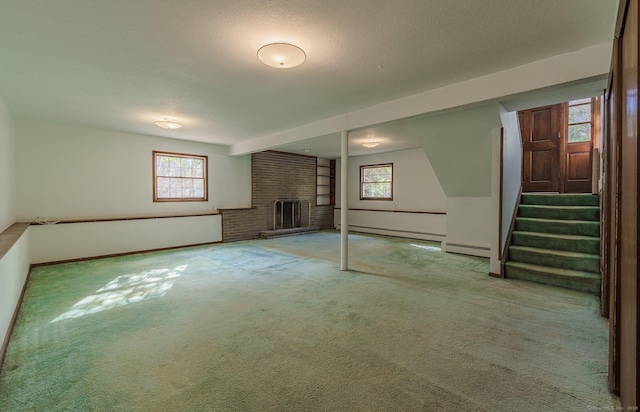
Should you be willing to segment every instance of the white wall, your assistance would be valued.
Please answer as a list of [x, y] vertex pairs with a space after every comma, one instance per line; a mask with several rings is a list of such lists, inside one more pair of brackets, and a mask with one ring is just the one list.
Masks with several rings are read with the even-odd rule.
[[[353, 156], [349, 158], [349, 173], [348, 177], [349, 193], [348, 203], [350, 208], [393, 210], [427, 211], [446, 211], [446, 198], [444, 192], [424, 151], [419, 148], [414, 149], [363, 156]], [[360, 166], [367, 165], [383, 164], [392, 162], [394, 166], [393, 172], [394, 176], [393, 201], [360, 200], [359, 192], [360, 172]], [[336, 204], [340, 205], [340, 162], [336, 162]]]
[[[181, 213], [211, 212], [214, 208], [250, 207], [251, 203], [251, 185], [250, 156], [229, 157], [226, 153], [227, 147], [165, 138], [59, 124], [19, 120], [16, 124], [16, 162], [17, 220], [30, 221], [36, 218], [63, 219], [141, 215], [163, 215]], [[209, 202], [152, 202], [152, 150], [204, 155], [209, 156]]]
[[[21, 221], [105, 218], [210, 213], [216, 208], [251, 207], [251, 156], [230, 157], [226, 154], [228, 148], [215, 145], [60, 124], [20, 120], [15, 123], [16, 157], [17, 219]], [[32, 263], [38, 263], [203, 243], [221, 241], [222, 227], [220, 215], [208, 216], [102, 222], [91, 222], [36, 226], [30, 228], [29, 244]], [[208, 156], [209, 201], [205, 202], [153, 202], [152, 150], [202, 155]]]
[[[453, 196], [447, 198], [447, 237], [442, 249], [451, 252], [490, 258], [490, 273], [500, 273], [499, 248], [499, 206], [500, 186], [499, 182], [500, 164], [500, 128], [495, 128], [487, 132], [490, 138], [489, 158], [491, 167], [490, 172], [490, 196]], [[472, 174], [474, 169], [468, 169], [467, 173]]]
[[[446, 227], [446, 214], [436, 214], [408, 213], [409, 212], [445, 212], [447, 204], [445, 194], [423, 149], [413, 149], [372, 155], [350, 157], [348, 175], [349, 209], [368, 209], [366, 210], [349, 210], [349, 229], [362, 232], [383, 234], [414, 238], [440, 241], [444, 240]], [[392, 201], [360, 200], [359, 191], [360, 166], [393, 162], [394, 184]], [[340, 161], [336, 165], [336, 206], [340, 206]], [[334, 216], [336, 227], [340, 226], [340, 211], [336, 210]], [[382, 212], [378, 210], [395, 211], [393, 212]]]
[[520, 133], [520, 129], [517, 112], [509, 112], [501, 105], [499, 105], [501, 119], [504, 130], [503, 145], [503, 184], [502, 203], [503, 207], [501, 219], [502, 221], [501, 250], [504, 249], [513, 216], [516, 211], [515, 207], [519, 199], [522, 176], [522, 145]]
[[29, 230], [27, 230], [0, 261], [0, 346], [7, 337], [11, 320], [15, 311], [29, 271], [29, 236]]
[[[28, 233], [24, 233], [0, 260], [0, 346], [5, 341], [13, 315], [27, 277], [29, 268]], [[2, 97], [0, 95], [0, 233], [15, 222], [15, 214], [14, 149], [15, 141], [12, 117]]]
[[424, 150], [432, 165], [447, 197], [487, 197], [491, 195], [493, 131], [501, 127], [500, 118], [497, 104], [491, 103], [478, 106], [454, 111], [428, 117], [420, 120], [422, 133], [420, 139]]
[[[349, 210], [349, 228], [353, 230], [433, 240], [444, 241], [442, 250], [490, 258], [490, 272], [498, 273], [500, 268], [499, 255], [499, 223], [500, 117], [497, 104], [487, 104], [446, 113], [423, 119], [425, 132], [420, 138], [424, 148], [366, 156], [349, 157], [349, 209], [407, 210], [412, 211], [446, 211], [446, 215], [400, 214], [402, 218], [394, 213]], [[359, 201], [359, 169], [360, 165], [394, 162], [394, 201]], [[334, 216], [338, 228], [341, 216], [336, 212]]]
[[496, 128], [491, 131], [491, 149], [490, 153], [491, 163], [491, 195], [484, 197], [447, 197], [447, 203], [448, 207], [447, 232], [446, 240], [443, 244], [443, 251], [485, 257], [489, 257], [489, 272], [496, 274], [500, 273], [499, 246], [499, 226], [500, 212], [499, 208], [500, 194], [500, 129]]
[[424, 118], [423, 132], [420, 138], [424, 150], [432, 165], [447, 198], [446, 240], [442, 247], [445, 251], [486, 257], [490, 257], [490, 272], [499, 272], [499, 167], [500, 117], [497, 103], [490, 103], [473, 107], [469, 107]]
[[501, 193], [500, 189], [501, 171], [501, 166], [500, 162], [501, 156], [501, 141], [502, 137], [500, 129], [496, 128], [493, 132], [492, 145], [492, 174], [491, 209], [490, 252], [490, 274], [497, 275], [501, 275], [500, 247], [501, 249], [500, 238], [500, 220], [502, 217], [500, 209]]
[[81, 223], [30, 226], [30, 263], [52, 262], [71, 259], [100, 256], [134, 251], [158, 249], [186, 245], [217, 242], [222, 241], [221, 224], [221, 215], [199, 216], [177, 218], [171, 218]]
[[491, 247], [491, 234], [496, 231], [492, 226], [492, 204], [491, 197], [448, 197], [447, 202], [448, 217], [447, 224], [446, 251], [486, 257], [490, 257]]
[[2, 97], [0, 95], [0, 233], [15, 222], [15, 201], [14, 178], [14, 139], [13, 120]]

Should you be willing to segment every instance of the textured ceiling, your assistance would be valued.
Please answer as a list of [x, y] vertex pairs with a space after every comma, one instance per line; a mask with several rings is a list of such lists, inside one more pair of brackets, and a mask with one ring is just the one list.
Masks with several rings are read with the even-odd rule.
[[[15, 117], [59, 122], [230, 145], [376, 104], [611, 40], [617, 0], [310, 0], [124, 0], [0, 0], [0, 92]], [[261, 65], [255, 53], [264, 44], [276, 41], [294, 43], [305, 50], [308, 60], [299, 68], [280, 70]], [[168, 115], [185, 125], [181, 130], [163, 131], [152, 123]]]

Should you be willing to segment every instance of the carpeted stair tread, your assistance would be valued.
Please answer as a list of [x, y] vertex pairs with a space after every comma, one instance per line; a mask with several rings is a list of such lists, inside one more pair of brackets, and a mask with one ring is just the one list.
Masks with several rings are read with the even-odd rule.
[[593, 254], [537, 248], [522, 246], [509, 246], [509, 259], [512, 261], [529, 263], [574, 270], [599, 273], [599, 254]]
[[548, 249], [560, 250], [585, 253], [598, 254], [600, 249], [600, 242], [599, 237], [561, 234], [554, 234], [534, 232], [524, 231], [514, 231], [512, 235], [514, 245]]
[[505, 277], [526, 280], [598, 294], [600, 289], [600, 221], [599, 196], [590, 194], [522, 193], [508, 255], [509, 262], [505, 262]]
[[523, 193], [522, 195], [521, 204], [536, 205], [576, 206], [599, 206], [599, 196], [591, 194], [562, 194], [540, 193]]
[[559, 206], [537, 205], [531, 205], [521, 204], [519, 207], [518, 216], [523, 217], [545, 218], [550, 219], [574, 220], [599, 221], [599, 207], [595, 206]]
[[589, 236], [599, 237], [600, 231], [600, 225], [599, 221], [562, 220], [524, 217], [517, 217], [515, 228], [518, 231], [526, 231], [531, 232]]
[[531, 281], [590, 293], [599, 294], [600, 290], [600, 276], [594, 273], [544, 266], [535, 264], [511, 261], [505, 263], [505, 276], [510, 279], [515, 279]]

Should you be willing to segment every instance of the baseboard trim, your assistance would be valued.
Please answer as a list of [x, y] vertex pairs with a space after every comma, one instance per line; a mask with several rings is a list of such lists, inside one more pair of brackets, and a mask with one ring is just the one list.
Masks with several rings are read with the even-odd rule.
[[22, 288], [20, 296], [15, 308], [10, 322], [9, 327], [4, 338], [2, 346], [0, 349], [0, 373], [4, 365], [5, 356], [8, 346], [13, 329], [17, 320], [18, 315], [26, 292], [27, 287], [29, 283], [32, 269], [33, 265], [30, 265], [25, 281]]
[[[394, 229], [390, 229], [373, 227], [365, 226], [353, 225], [349, 225], [348, 228], [349, 230], [358, 231], [358, 229], [377, 230], [377, 231], [402, 233], [427, 236], [432, 236], [444, 239], [446, 235], [441, 234], [413, 231]], [[337, 229], [340, 230], [340, 225], [338, 225]], [[366, 233], [368, 232], [363, 232]]]
[[447, 246], [449, 246], [461, 248], [472, 249], [486, 251], [490, 251], [489, 247], [471, 245], [459, 244], [457, 243], [447, 242]]
[[443, 242], [443, 251], [450, 253], [454, 253], [475, 256], [481, 257], [488, 258], [490, 257], [491, 249], [485, 246], [473, 245], [459, 243], [447, 241]]
[[209, 245], [224, 243], [221, 241], [217, 241], [213, 242], [208, 242], [193, 244], [167, 247], [141, 250], [96, 256], [77, 258], [54, 261], [44, 262], [33, 264], [30, 266], [33, 267], [46, 266], [53, 265], [91, 260], [101, 259], [114, 257], [118, 257], [136, 254], [149, 253], [168, 250]]

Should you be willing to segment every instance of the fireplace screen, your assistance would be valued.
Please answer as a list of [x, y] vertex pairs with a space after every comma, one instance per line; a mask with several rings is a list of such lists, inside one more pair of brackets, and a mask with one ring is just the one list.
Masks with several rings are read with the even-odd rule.
[[310, 227], [310, 202], [306, 200], [294, 199], [279, 199], [274, 202], [274, 230], [285, 229], [290, 229], [300, 227]]

